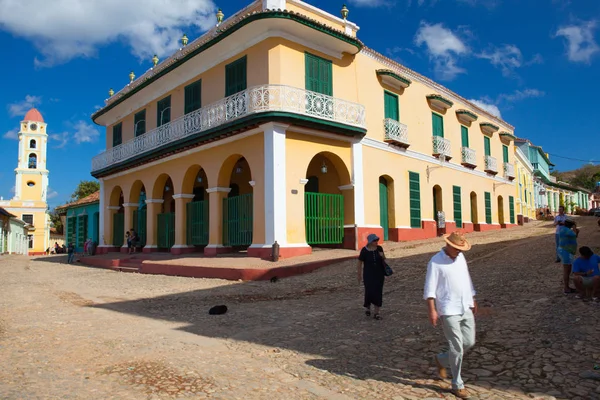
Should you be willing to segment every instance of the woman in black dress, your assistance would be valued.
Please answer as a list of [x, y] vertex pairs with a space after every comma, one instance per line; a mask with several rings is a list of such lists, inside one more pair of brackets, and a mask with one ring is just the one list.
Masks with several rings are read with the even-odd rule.
[[374, 304], [374, 318], [380, 321], [381, 317], [379, 313], [382, 304], [383, 288], [385, 277], [385, 269], [384, 264], [385, 256], [382, 247], [378, 245], [379, 237], [374, 234], [370, 234], [367, 238], [368, 244], [362, 249], [358, 258], [358, 283], [364, 282], [365, 292], [364, 306], [366, 309], [366, 315], [371, 316], [371, 304]]

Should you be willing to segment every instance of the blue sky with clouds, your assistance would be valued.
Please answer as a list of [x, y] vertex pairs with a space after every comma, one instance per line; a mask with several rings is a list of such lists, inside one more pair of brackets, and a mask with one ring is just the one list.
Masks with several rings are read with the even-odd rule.
[[[515, 126], [517, 136], [528, 138], [552, 154], [583, 160], [599, 160], [596, 94], [600, 89], [597, 73], [600, 62], [600, 1], [590, 0], [348, 0], [349, 19], [360, 26], [359, 37], [368, 46], [435, 80], [498, 115]], [[21, 118], [32, 105], [43, 113], [50, 135], [48, 161], [50, 176], [49, 204], [51, 208], [66, 201], [80, 180], [90, 179], [90, 159], [104, 149], [104, 129], [92, 123], [90, 116], [103, 102], [109, 88], [119, 89], [127, 83], [131, 69], [139, 76], [150, 67], [153, 53], [163, 58], [174, 51], [183, 32], [192, 40], [214, 24], [216, 7], [221, 7], [227, 16], [242, 8], [249, 1], [229, 0], [220, 3], [206, 0], [64, 0], [57, 2], [35, 0], [24, 2], [0, 0], [0, 42], [4, 61], [0, 65], [3, 89], [0, 93], [0, 197], [11, 198], [17, 157], [16, 134]], [[312, 4], [338, 15], [343, 1], [311, 0]], [[585, 163], [551, 156], [560, 171], [575, 168]]]

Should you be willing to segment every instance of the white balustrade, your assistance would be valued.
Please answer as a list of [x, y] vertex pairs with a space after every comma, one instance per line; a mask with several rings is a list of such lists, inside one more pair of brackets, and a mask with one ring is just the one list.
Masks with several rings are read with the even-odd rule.
[[504, 171], [505, 177], [509, 179], [513, 179], [515, 178], [515, 174], [514, 165], [509, 163], [504, 162]]
[[407, 125], [401, 123], [393, 119], [387, 118], [384, 121], [384, 127], [385, 135], [384, 140], [387, 142], [391, 142], [402, 145], [409, 146], [408, 135], [408, 129]]
[[497, 161], [495, 157], [485, 155], [485, 167], [484, 171], [489, 172], [497, 173], [498, 172], [497, 165]]
[[433, 148], [433, 154], [447, 157], [451, 157], [451, 143], [448, 139], [438, 136], [432, 136]]
[[476, 151], [467, 147], [462, 147], [461, 150], [461, 154], [462, 164], [468, 164], [466, 165], [476, 166], [477, 164]]
[[150, 152], [165, 145], [253, 114], [276, 111], [303, 115], [356, 127], [365, 128], [365, 107], [359, 104], [299, 88], [283, 85], [262, 85], [247, 89], [190, 113], [154, 129], [127, 142], [114, 147], [92, 158], [92, 171], [97, 171], [127, 160], [135, 156]]

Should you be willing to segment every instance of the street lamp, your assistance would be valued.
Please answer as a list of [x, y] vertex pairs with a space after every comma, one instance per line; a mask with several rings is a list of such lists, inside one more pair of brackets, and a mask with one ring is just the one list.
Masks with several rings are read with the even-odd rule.
[[[134, 125], [134, 135], [135, 137], [139, 136], [138, 134], [137, 127], [139, 123], [144, 122], [145, 124], [145, 120], [141, 120], [137, 121]], [[140, 135], [145, 133], [145, 129], [144, 128], [144, 133], [143, 131]]]
[[167, 107], [161, 111], [159, 120], [160, 122], [159, 126], [162, 126], [163, 124], [163, 116], [164, 112], [171, 109], [170, 105], [169, 107]]

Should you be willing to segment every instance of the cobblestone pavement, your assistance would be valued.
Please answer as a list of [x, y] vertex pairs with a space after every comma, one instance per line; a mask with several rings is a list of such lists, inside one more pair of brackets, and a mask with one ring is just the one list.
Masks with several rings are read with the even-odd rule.
[[[270, 282], [235, 282], [123, 273], [62, 263], [65, 257], [30, 259], [8, 256], [0, 257], [0, 399], [134, 399], [192, 398], [231, 399], [420, 399], [451, 398], [449, 381], [438, 380], [430, 359], [444, 344], [441, 329], [429, 326], [422, 291], [426, 261], [443, 246], [440, 239], [419, 242], [384, 244], [395, 274], [385, 283], [383, 321], [364, 317], [354, 262], [343, 262], [311, 274]], [[552, 228], [546, 223], [535, 222], [512, 230], [470, 234], [473, 247], [467, 256], [482, 309], [477, 319], [477, 346], [465, 357], [464, 378], [476, 399], [554, 398], [565, 399], [600, 399], [600, 377], [592, 367], [600, 363], [599, 322], [600, 304], [583, 302], [561, 294], [561, 266], [554, 263]], [[581, 229], [580, 242], [599, 250], [600, 234], [594, 217], [579, 218]], [[230, 312], [219, 316], [208, 316], [209, 307], [226, 303]]]

